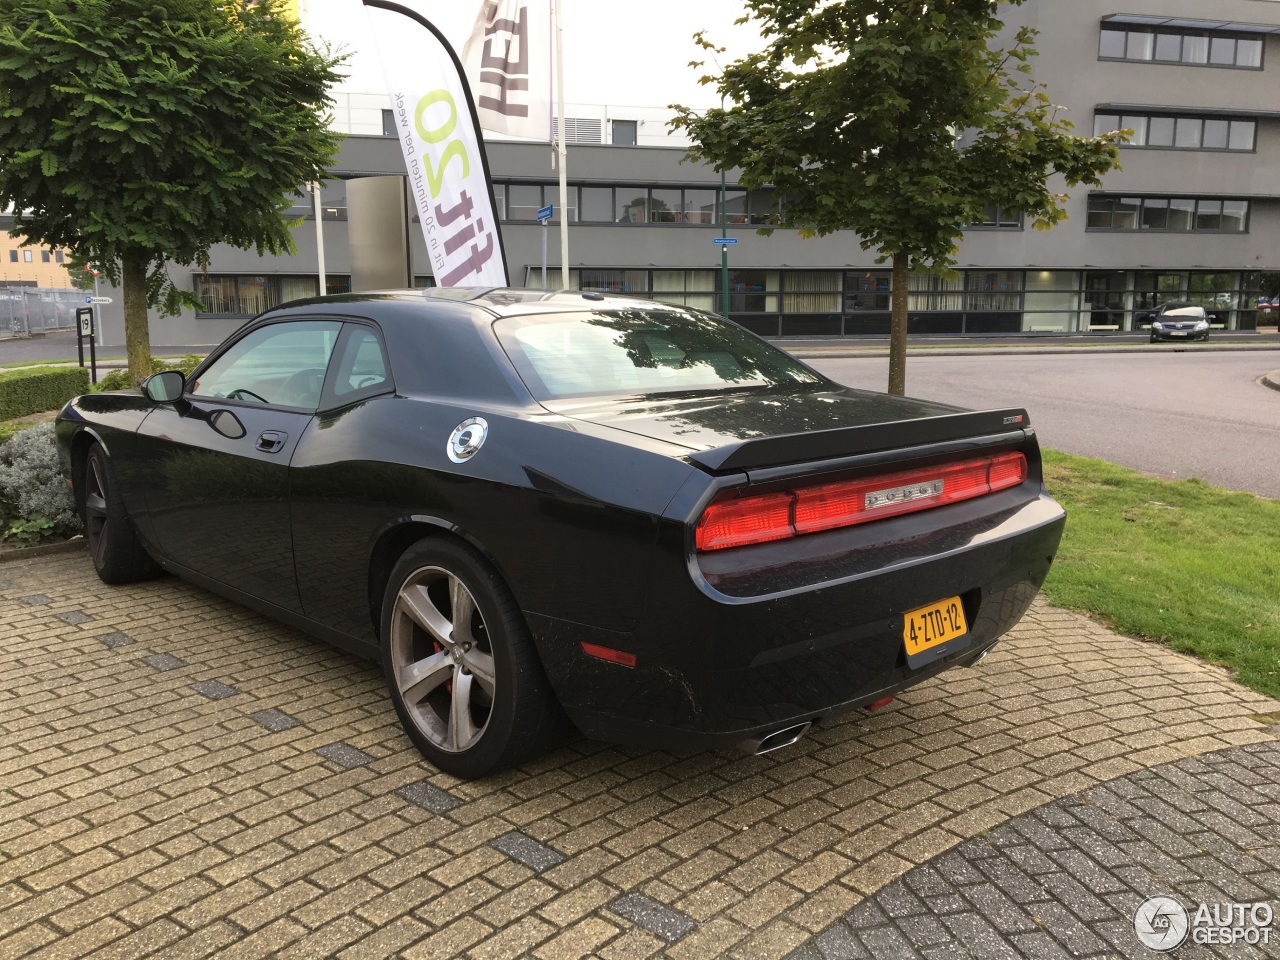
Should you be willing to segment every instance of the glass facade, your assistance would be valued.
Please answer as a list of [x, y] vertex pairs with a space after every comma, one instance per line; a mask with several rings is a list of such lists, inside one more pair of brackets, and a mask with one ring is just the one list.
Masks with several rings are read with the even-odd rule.
[[[720, 225], [722, 212], [719, 186], [673, 187], [641, 184], [604, 186], [571, 183], [568, 187], [569, 222], [602, 224], [607, 223], [634, 225]], [[555, 184], [501, 182], [494, 184], [495, 203], [499, 219], [506, 222], [535, 222], [537, 208], [547, 204], [555, 205], [556, 214], [552, 222], [558, 222], [560, 215], [559, 187]], [[732, 225], [765, 225], [775, 222], [781, 211], [779, 199], [773, 190], [747, 191], [736, 188], [726, 190], [723, 206], [725, 222]], [[977, 226], [1021, 227], [1021, 217], [992, 207], [993, 222]]]
[[1086, 229], [1090, 231], [1149, 231], [1172, 232], [1248, 233], [1250, 201], [1242, 199], [1175, 197], [1130, 197], [1095, 194], [1088, 197]]
[[1142, 148], [1249, 152], [1255, 149], [1257, 122], [1251, 119], [1159, 114], [1126, 114], [1099, 112], [1095, 114], [1094, 135], [1098, 136], [1122, 129], [1133, 131], [1128, 141], [1120, 145], [1124, 148]]
[[[1254, 329], [1257, 298], [1264, 288], [1263, 274], [1201, 271], [1017, 270], [982, 269], [958, 271], [949, 275], [911, 274], [908, 285], [909, 333], [914, 334], [1095, 333], [1143, 331], [1148, 328], [1156, 310], [1165, 302], [1186, 301], [1204, 305], [1216, 329]], [[770, 337], [887, 335], [890, 327], [891, 273], [882, 269], [859, 270], [730, 269], [728, 316], [754, 332]], [[571, 288], [632, 295], [723, 314], [719, 270], [639, 269], [582, 269], [570, 270]], [[540, 269], [527, 267], [525, 285], [540, 286]]]
[[[193, 278], [193, 290], [204, 306], [197, 312], [196, 316], [237, 316], [252, 317], [268, 309], [290, 301], [318, 296], [319, 289], [318, 277], [314, 275], [234, 275], [196, 274]], [[350, 276], [326, 274], [326, 294], [351, 292]]]
[[1100, 32], [1098, 58], [1238, 69], [1261, 69], [1263, 65], [1263, 41], [1259, 37], [1222, 31], [1189, 30], [1116, 23], [1104, 23]]

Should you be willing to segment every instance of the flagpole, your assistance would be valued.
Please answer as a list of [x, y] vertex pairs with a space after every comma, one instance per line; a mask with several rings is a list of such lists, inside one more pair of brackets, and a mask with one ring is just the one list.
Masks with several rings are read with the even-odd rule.
[[568, 207], [567, 168], [567, 150], [565, 140], [564, 64], [563, 49], [563, 34], [561, 8], [563, 0], [554, 0], [555, 15], [556, 53], [556, 72], [558, 127], [557, 133], [559, 174], [561, 271], [562, 275], [561, 289], [570, 289], [569, 275]]
[[323, 221], [322, 184], [318, 181], [311, 185], [316, 237], [318, 277], [318, 295], [323, 296], [327, 294], [327, 279], [325, 261], [325, 255]]

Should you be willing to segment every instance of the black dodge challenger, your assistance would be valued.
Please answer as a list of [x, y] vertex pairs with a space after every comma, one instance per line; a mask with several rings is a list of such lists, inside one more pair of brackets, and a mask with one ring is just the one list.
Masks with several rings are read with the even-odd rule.
[[477, 777], [537, 754], [572, 723], [587, 736], [687, 750], [737, 743], [759, 753], [794, 742], [816, 719], [882, 700], [951, 666], [973, 663], [1022, 616], [1050, 567], [1066, 516], [1043, 491], [1038, 444], [1023, 410], [975, 411], [842, 387], [727, 320], [680, 307], [590, 293], [452, 289], [318, 298], [271, 309], [236, 332], [185, 380], [175, 371], [150, 377], [141, 391], [77, 397], [58, 416], [58, 441], [99, 577], [112, 585], [172, 572], [344, 648], [381, 659], [393, 703], [411, 740], [434, 765], [458, 776]]

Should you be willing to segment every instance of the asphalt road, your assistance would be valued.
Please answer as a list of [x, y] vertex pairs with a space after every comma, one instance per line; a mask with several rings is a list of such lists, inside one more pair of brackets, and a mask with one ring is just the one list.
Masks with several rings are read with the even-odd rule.
[[[1170, 350], [1135, 354], [1045, 355], [910, 356], [907, 367], [907, 394], [973, 408], [1010, 406], [1027, 408], [1043, 447], [1096, 457], [1167, 478], [1198, 477], [1219, 486], [1280, 499], [1280, 392], [1259, 384], [1260, 376], [1280, 367], [1280, 351], [1229, 353]], [[883, 390], [887, 379], [887, 358], [809, 359], [809, 363], [835, 379], [852, 386]]]

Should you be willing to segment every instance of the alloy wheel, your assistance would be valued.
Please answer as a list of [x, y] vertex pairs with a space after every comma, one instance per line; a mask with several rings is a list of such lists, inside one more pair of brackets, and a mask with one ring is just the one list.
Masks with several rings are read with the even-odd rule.
[[390, 620], [390, 666], [407, 714], [419, 731], [437, 748], [448, 753], [463, 753], [479, 741], [488, 725], [495, 694], [495, 670], [489, 631], [473, 595], [459, 577], [444, 568], [429, 565], [412, 573], [401, 585]]
[[100, 569], [105, 561], [108, 546], [108, 521], [107, 488], [103, 465], [98, 456], [89, 456], [85, 478], [86, 482], [85, 495], [85, 521], [86, 537], [95, 563]]

